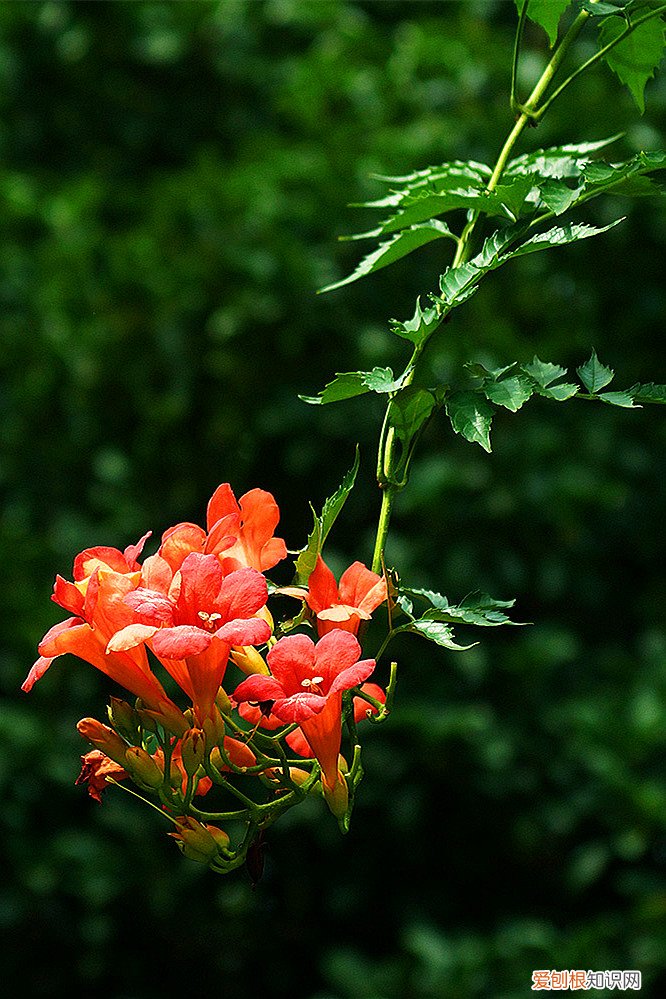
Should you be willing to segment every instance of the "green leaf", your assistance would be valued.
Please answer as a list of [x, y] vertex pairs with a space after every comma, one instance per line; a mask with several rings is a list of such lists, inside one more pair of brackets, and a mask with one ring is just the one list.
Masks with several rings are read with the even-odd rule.
[[527, 378], [517, 375], [505, 379], [484, 384], [483, 391], [486, 397], [492, 402], [513, 412], [517, 412], [532, 395], [534, 390], [532, 385]]
[[590, 393], [595, 394], [611, 382], [614, 376], [614, 371], [601, 364], [594, 349], [590, 358], [584, 365], [576, 369], [581, 380]]
[[540, 201], [556, 215], [561, 214], [569, 209], [578, 199], [583, 190], [583, 186], [571, 188], [562, 180], [548, 179], [540, 186]]
[[461, 645], [455, 642], [453, 635], [453, 630], [450, 625], [439, 621], [428, 618], [422, 618], [411, 622], [409, 625], [403, 626], [398, 630], [416, 633], [442, 647], [455, 651], [464, 651], [471, 648], [478, 643], [472, 643], [468, 645]]
[[345, 502], [354, 485], [360, 462], [360, 453], [357, 445], [353, 466], [345, 475], [340, 486], [332, 496], [326, 499], [319, 517], [314, 513], [314, 524], [312, 532], [308, 535], [308, 543], [299, 553], [295, 566], [296, 573], [294, 581], [300, 585], [306, 585], [327, 537]]
[[589, 154], [617, 141], [621, 137], [619, 134], [605, 139], [579, 144], [570, 144], [542, 149], [521, 155], [509, 162], [504, 173], [504, 177], [520, 174], [537, 174], [542, 177], [551, 178], [578, 177], [581, 173], [585, 165], [591, 161]]
[[542, 396], [557, 401], [564, 401], [574, 396], [578, 391], [578, 386], [572, 383], [564, 383], [552, 384], [567, 373], [567, 369], [549, 362], [543, 362], [535, 355], [533, 361], [522, 366], [522, 370], [533, 380], [537, 393]]
[[[661, 61], [666, 40], [663, 23], [660, 17], [655, 17], [641, 24], [630, 34], [615, 45], [604, 57], [608, 65], [616, 74], [621, 82], [627, 86], [640, 112], [645, 111], [644, 92], [648, 80], [653, 77]], [[617, 17], [609, 17], [601, 22], [599, 34], [600, 48], [604, 47], [619, 37], [625, 29], [625, 23]]]
[[515, 606], [515, 600], [503, 601], [497, 600], [480, 591], [476, 591], [470, 594], [458, 605], [451, 605], [446, 597], [433, 591], [407, 587], [405, 591], [409, 596], [422, 597], [431, 604], [432, 609], [422, 616], [450, 623], [489, 627], [521, 624], [511, 620], [504, 611]]
[[666, 404], [666, 385], [662, 384], [648, 383], [646, 384], [637, 384], [628, 390], [635, 402], [648, 403]]
[[556, 226], [545, 232], [540, 233], [532, 237], [516, 248], [510, 251], [500, 259], [499, 263], [503, 263], [507, 259], [531, 253], [550, 247], [564, 245], [604, 233], [619, 224], [624, 218], [619, 218], [605, 227], [597, 227], [586, 224], [569, 224], [562, 226]]
[[606, 193], [634, 196], [654, 193], [660, 189], [644, 175], [666, 168], [666, 154], [658, 151], [648, 153], [642, 152], [624, 162], [613, 164], [597, 161], [588, 162], [581, 169], [576, 187], [571, 187], [563, 180], [549, 178], [539, 183], [539, 199], [541, 204], [553, 211], [556, 215]]
[[[402, 176], [373, 175], [374, 179], [393, 184], [400, 184], [408, 188], [412, 188], [428, 184], [444, 184], [448, 182], [454, 187], [466, 181], [484, 186], [492, 174], [492, 169], [486, 164], [474, 161], [450, 161], [442, 164], [427, 167]], [[366, 202], [356, 207], [377, 207], [377, 202]]]
[[624, 9], [631, 4], [632, 0], [621, 0], [617, 3], [605, 2], [605, 0], [579, 0], [579, 4], [581, 9], [586, 11], [593, 16], [602, 16], [615, 15], [624, 16]]
[[429, 224], [414, 226], [401, 232], [392, 239], [383, 243], [375, 250], [363, 259], [352, 274], [345, 278], [320, 289], [320, 293], [328, 292], [353, 282], [364, 276], [374, 272], [395, 262], [422, 246], [439, 238], [446, 237], [455, 238], [446, 225], [436, 220], [432, 220]]
[[415, 313], [411, 320], [400, 322], [396, 320], [390, 320], [391, 332], [411, 342], [416, 346], [420, 346], [441, 324], [443, 319], [434, 306], [425, 310], [421, 309], [420, 299], [417, 299]]
[[565, 401], [574, 396], [578, 393], [579, 388], [576, 384], [570, 383], [560, 383], [541, 389], [537, 389], [538, 394], [547, 398], [557, 401]]
[[558, 365], [547, 362], [543, 362], [535, 355], [533, 361], [523, 365], [523, 370], [533, 378], [537, 385], [541, 388], [545, 388], [557, 379], [559, 379], [567, 373], [567, 369]]
[[486, 400], [476, 392], [470, 392], [463, 391], [453, 393], [446, 398], [446, 411], [455, 432], [461, 435], [470, 442], [477, 443], [488, 452], [491, 452], [490, 437], [490, 430], [494, 410]]
[[391, 473], [392, 480], [405, 483], [407, 477], [413, 449], [419, 435], [434, 412], [441, 404], [443, 392], [408, 385], [391, 399], [387, 412], [387, 427], [392, 428], [401, 445], [400, 454], [395, 457]]
[[602, 401], [608, 404], [624, 408], [642, 408], [636, 405], [630, 390], [624, 391], [613, 391], [599, 394], [598, 398]]
[[[557, 40], [559, 20], [570, 4], [571, 0], [530, 0], [527, 17], [542, 27], [547, 33], [551, 48]], [[515, 0], [519, 15], [521, 13], [526, 0]]]
[[570, 224], [554, 227], [547, 231], [536, 234], [513, 249], [508, 249], [511, 243], [515, 242], [525, 234], [526, 228], [524, 224], [518, 223], [497, 231], [486, 239], [479, 254], [469, 261], [458, 266], [448, 268], [440, 278], [440, 288], [442, 295], [437, 300], [446, 312], [459, 305], [473, 294], [483, 276], [511, 259], [548, 248], [567, 244], [598, 235], [609, 230], [624, 219], [619, 219], [602, 228], [586, 224]]
[[371, 371], [364, 371], [337, 373], [334, 379], [326, 385], [323, 391], [318, 396], [298, 396], [303, 401], [312, 405], [325, 404], [340, 401], [370, 392], [382, 394], [397, 391], [402, 383], [402, 376], [398, 379], [394, 379], [393, 371], [389, 368], [374, 367]]

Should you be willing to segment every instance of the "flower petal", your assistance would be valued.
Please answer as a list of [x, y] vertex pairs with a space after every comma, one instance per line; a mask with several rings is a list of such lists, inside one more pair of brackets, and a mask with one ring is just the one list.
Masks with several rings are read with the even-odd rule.
[[284, 722], [301, 724], [319, 714], [324, 710], [327, 701], [325, 697], [305, 691], [295, 693], [288, 698], [276, 699], [272, 709], [273, 713]]
[[373, 673], [376, 666], [375, 660], [362, 660], [343, 670], [333, 679], [329, 691], [329, 695], [341, 691], [347, 690], [353, 687], [361, 684]]
[[317, 614], [323, 610], [339, 603], [337, 586], [334, 575], [321, 556], [318, 555], [315, 567], [308, 580], [308, 587], [309, 591], [307, 599], [308, 606]]
[[355, 636], [349, 632], [339, 629], [335, 629], [321, 638], [317, 644], [315, 654], [315, 666], [317, 673], [324, 678], [324, 690], [328, 693], [332, 686], [334, 679], [343, 671], [354, 664], [358, 659], [361, 653], [361, 648]]
[[345, 571], [341, 577], [339, 586], [340, 602], [362, 609], [370, 613], [378, 607], [386, 598], [386, 581], [380, 576], [373, 572], [360, 562], [356, 561]]
[[240, 518], [240, 508], [229, 483], [222, 483], [214, 492], [208, 504], [207, 511], [207, 530], [210, 532], [215, 525], [223, 518], [229, 515], [234, 514]]
[[34, 685], [44, 674], [50, 666], [56, 657], [46, 657], [40, 656], [34, 663], [21, 687], [22, 690], [27, 693], [31, 691]]
[[152, 641], [152, 648], [157, 656], [172, 659], [181, 659], [201, 653], [209, 647], [213, 637], [201, 629], [190, 625], [183, 625], [171, 628], [165, 628], [158, 630]]
[[140, 587], [125, 596], [125, 603], [136, 613], [156, 624], [173, 623], [174, 617], [174, 604], [162, 593], [142, 587]]
[[259, 674], [254, 674], [241, 682], [234, 692], [233, 696], [237, 702], [254, 701], [260, 702], [276, 700], [278, 698], [284, 698], [284, 691], [278, 680], [273, 677], [264, 676]]
[[146, 542], [151, 536], [153, 532], [149, 531], [134, 545], [131, 545], [125, 548], [123, 554], [129, 569], [133, 570], [139, 567], [137, 560], [143, 549]]
[[270, 638], [271, 628], [265, 620], [254, 618], [249, 619], [237, 619], [226, 623], [215, 632], [216, 637], [230, 645], [236, 645], [247, 646], [260, 644], [265, 642]]
[[99, 546], [86, 549], [77, 555], [74, 561], [73, 574], [75, 581], [83, 580], [92, 574], [96, 568], [103, 567], [121, 573], [126, 573], [131, 570], [124, 555], [116, 548], [104, 546]]
[[[248, 568], [242, 568], [225, 576], [219, 588], [219, 594], [215, 603], [215, 608], [222, 616], [224, 622], [239, 618], [250, 618], [262, 607], [266, 604], [268, 593], [266, 580], [256, 569]], [[252, 644], [247, 642], [234, 644]]]
[[197, 525], [185, 522], [168, 529], [162, 536], [162, 543], [158, 553], [169, 565], [174, 572], [180, 568], [185, 558], [192, 552], [202, 552], [205, 544], [206, 535], [202, 528]]
[[223, 581], [223, 573], [218, 559], [212, 554], [191, 553], [184, 560], [181, 567], [182, 584], [178, 601], [178, 616], [183, 623], [196, 624], [200, 611], [210, 613], [216, 606], [216, 599]]
[[116, 652], [125, 651], [134, 648], [152, 638], [159, 631], [158, 627], [140, 623], [136, 623], [127, 626], [114, 634], [108, 643], [106, 649], [107, 652]]
[[315, 661], [315, 644], [307, 635], [290, 635], [279, 640], [268, 653], [267, 658], [269, 667], [273, 675], [282, 685], [286, 696], [302, 691], [302, 680], [313, 676], [313, 669]]

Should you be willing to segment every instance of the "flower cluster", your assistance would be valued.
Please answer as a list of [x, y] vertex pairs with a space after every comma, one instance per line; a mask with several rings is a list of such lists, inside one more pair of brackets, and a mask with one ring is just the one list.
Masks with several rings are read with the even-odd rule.
[[[363, 658], [358, 631], [387, 597], [386, 581], [357, 561], [347, 569], [338, 583], [319, 552], [306, 584], [276, 587], [265, 574], [287, 558], [286, 542], [275, 536], [280, 510], [270, 492], [254, 488], [237, 501], [228, 483], [220, 485], [208, 503], [206, 529], [188, 522], [167, 529], [156, 552], [140, 560], [150, 533], [123, 550], [103, 546], [86, 549], [75, 557], [71, 582], [57, 575], [52, 599], [72, 616], [51, 628], [39, 644], [39, 656], [22, 687], [29, 692], [57, 658], [69, 652], [97, 668], [135, 697], [135, 704], [112, 696], [106, 724], [88, 717], [77, 725], [81, 734], [94, 748], [84, 755], [79, 781], [98, 802], [107, 785], [131, 779], [143, 794], [151, 794], [176, 828], [172, 834], [184, 854], [222, 873], [242, 865], [256, 837], [283, 812], [311, 794], [321, 794], [344, 830], [348, 827], [354, 790], [361, 775], [356, 724], [368, 716], [379, 720], [387, 714], [385, 690], [368, 680], [375, 668], [375, 659]], [[269, 593], [282, 600], [301, 600], [301, 612], [277, 625], [268, 607]], [[352, 749], [351, 768], [341, 754], [343, 726], [348, 730]], [[210, 794], [222, 798], [212, 812], [202, 809]]]

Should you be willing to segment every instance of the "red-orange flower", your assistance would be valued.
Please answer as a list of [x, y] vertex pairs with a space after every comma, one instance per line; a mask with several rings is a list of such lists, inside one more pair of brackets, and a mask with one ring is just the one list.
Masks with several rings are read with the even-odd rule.
[[[242, 702], [237, 706], [240, 716], [252, 725], [258, 725], [262, 728], [271, 731], [281, 728], [285, 723], [271, 711], [266, 712], [258, 702]], [[300, 727], [286, 736], [286, 742], [293, 751], [304, 758], [310, 758], [315, 755]], [[376, 715], [379, 709], [373, 706], [361, 697], [357, 696], [353, 700], [354, 719], [357, 724], [367, 718], [368, 713]], [[372, 683], [364, 683], [359, 689], [383, 704], [386, 699], [386, 693], [379, 685]]]
[[386, 580], [370, 570], [359, 561], [354, 562], [342, 575], [338, 586], [333, 574], [320, 555], [317, 559], [315, 568], [309, 577], [307, 593], [304, 598], [316, 617], [318, 634], [322, 636], [335, 629], [341, 629], [357, 635], [360, 620], [369, 620], [373, 611], [387, 598]]
[[75, 615], [51, 628], [39, 644], [39, 655], [22, 686], [23, 691], [29, 692], [58, 656], [71, 653], [88, 662], [138, 697], [176, 732], [184, 730], [187, 725], [179, 709], [167, 696], [162, 686], [150, 669], [144, 648], [108, 652], [107, 645], [112, 636], [133, 620], [133, 613], [124, 599], [139, 583], [140, 573], [136, 558], [146, 538], [137, 545], [131, 546], [122, 553], [116, 549], [99, 547], [85, 550], [76, 557], [74, 564], [74, 583], [56, 576], [53, 599]]
[[244, 568], [226, 575], [215, 555], [192, 552], [187, 555], [178, 571], [174, 575], [164, 559], [158, 556], [146, 560], [145, 586], [138, 587], [126, 595], [125, 602], [133, 620], [111, 637], [107, 648], [112, 652], [132, 650], [146, 642], [192, 701], [201, 721], [210, 714], [225, 671], [231, 645], [248, 646], [266, 642], [272, 630], [265, 620], [254, 616], [267, 602], [267, 586], [265, 578], [256, 569]]
[[289, 636], [280, 640], [267, 654], [272, 676], [255, 675], [249, 677], [236, 688], [234, 696], [237, 702], [249, 701], [270, 702], [273, 714], [282, 721], [299, 725], [322, 769], [322, 786], [331, 810], [338, 816], [344, 814], [347, 804], [346, 783], [338, 765], [341, 737], [342, 692], [364, 682], [376, 668], [374, 660], [359, 661], [361, 649], [355, 636], [337, 629], [323, 637], [316, 645], [305, 635]]
[[[271, 493], [257, 488], [246, 493], [237, 501], [228, 483], [224, 483], [217, 488], [210, 501], [207, 508], [208, 550], [224, 551], [224, 555], [220, 555], [225, 572], [243, 567], [251, 567], [263, 572], [273, 567], [288, 554], [284, 540], [273, 536], [279, 520], [279, 509]], [[226, 547], [226, 540], [232, 532], [237, 536], [233, 546]], [[235, 530], [230, 530], [235, 523]]]
[[287, 556], [285, 541], [273, 536], [280, 517], [278, 505], [271, 493], [260, 489], [253, 489], [246, 493], [237, 501], [229, 483], [223, 483], [218, 487], [208, 503], [207, 514], [207, 532], [195, 524], [185, 522], [174, 526], [164, 533], [158, 554], [166, 561], [174, 572], [178, 570], [187, 556], [192, 553], [217, 555], [225, 573], [247, 566], [265, 572]]

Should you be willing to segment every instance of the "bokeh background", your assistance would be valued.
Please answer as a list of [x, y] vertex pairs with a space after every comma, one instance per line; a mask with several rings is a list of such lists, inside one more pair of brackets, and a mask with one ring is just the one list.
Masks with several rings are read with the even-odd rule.
[[[453, 435], [442, 416], [428, 428], [408, 491], [399, 499], [387, 555], [407, 580], [460, 598], [477, 587], [517, 601], [517, 616], [531, 628], [486, 630], [475, 650], [453, 654], [414, 639], [394, 646], [400, 665], [399, 700], [389, 724], [366, 732], [366, 776], [350, 835], [343, 839], [322, 805], [300, 808], [271, 831], [265, 876], [254, 891], [243, 874], [224, 880], [180, 856], [156, 814], [113, 790], [100, 808], [73, 784], [82, 747], [74, 723], [86, 714], [102, 717], [110, 683], [77, 660], [60, 661], [28, 698], [18, 692], [42, 633], [62, 615], [48, 599], [56, 571], [68, 575], [74, 553], [91, 544], [125, 545], [182, 519], [199, 520], [217, 483], [271, 489], [282, 507], [282, 532], [292, 549], [305, 543], [311, 501], [320, 506], [362, 448], [360, 480], [326, 549], [336, 569], [371, 554], [378, 502], [372, 467], [382, 405], [368, 398], [313, 410], [296, 398], [320, 389], [334, 371], [402, 363], [405, 345], [387, 333], [387, 319], [411, 315], [416, 294], [434, 287], [449, 244], [436, 244], [360, 284], [317, 298], [316, 288], [349, 272], [361, 248], [335, 238], [369, 223], [350, 203], [382, 195], [372, 173], [398, 174], [449, 158], [493, 159], [511, 124], [507, 96], [515, 14], [512, 2], [326, 2], [318, 0], [200, 2], [4, 3], [0, 8], [0, 365], [2, 656], [0, 717], [3, 872], [0, 884], [3, 978], [29, 996], [102, 995], [108, 999], [150, 999], [188, 989], [302, 999], [515, 999], [529, 994], [532, 968], [639, 968], [647, 995], [663, 995], [666, 942], [666, 860], [664, 548], [666, 414], [657, 407], [628, 412], [576, 401], [561, 405], [540, 400], [495, 419], [493, 456]], [[628, 213], [627, 222], [595, 241], [525, 259], [497, 273], [442, 332], [428, 354], [426, 380], [445, 382], [465, 359], [501, 364], [534, 356], [574, 366], [596, 351], [618, 371], [618, 387], [666, 377], [663, 207], [654, 201], [628, 205], [618, 199], [590, 206], [585, 222]], [[623, 134], [614, 151], [617, 159], [664, 142], [666, 78], [651, 81], [643, 119], [607, 68], [600, 68], [570, 90], [520, 148]], [[540, 72], [545, 37], [529, 29], [522, 87]], [[593, 51], [583, 38], [577, 58]]]

